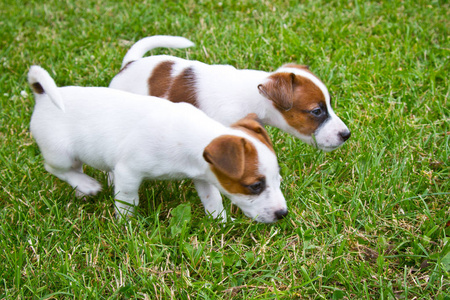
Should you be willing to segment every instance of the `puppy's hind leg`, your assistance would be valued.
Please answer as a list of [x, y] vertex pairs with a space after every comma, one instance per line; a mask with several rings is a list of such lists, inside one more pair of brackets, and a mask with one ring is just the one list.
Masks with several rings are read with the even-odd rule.
[[75, 161], [74, 162], [70, 161], [69, 163], [65, 163], [51, 164], [47, 162], [45, 164], [45, 169], [49, 172], [56, 176], [60, 179], [69, 183], [72, 187], [76, 188], [76, 194], [78, 197], [86, 195], [96, 195], [101, 189], [101, 185], [94, 179], [87, 175], [83, 173], [82, 168], [81, 162]]
[[85, 175], [86, 180], [83, 189], [85, 191], [81, 191], [78, 187], [75, 191], [75, 195], [79, 198], [81, 198], [85, 196], [93, 196], [97, 194], [102, 188], [100, 184], [93, 178], [88, 176], [83, 173], [83, 163], [78, 160], [76, 160], [72, 165], [72, 169], [77, 172], [81, 174]]

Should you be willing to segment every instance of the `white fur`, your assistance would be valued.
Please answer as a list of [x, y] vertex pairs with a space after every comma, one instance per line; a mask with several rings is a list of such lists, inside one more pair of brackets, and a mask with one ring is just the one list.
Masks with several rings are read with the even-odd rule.
[[[221, 191], [248, 216], [260, 222], [276, 222], [275, 211], [286, 210], [286, 203], [280, 189], [280, 178], [276, 156], [269, 148], [256, 139], [240, 130], [229, 128], [213, 120], [191, 105], [183, 103], [175, 104], [157, 97], [142, 96], [108, 88], [86, 87], [57, 87], [46, 71], [38, 66], [32, 66], [29, 73], [29, 84], [40, 83], [44, 90], [44, 94], [35, 94], [36, 103], [31, 120], [31, 131], [44, 157], [46, 170], [70, 184], [81, 194], [94, 195], [102, 188], [97, 181], [83, 173], [81, 164], [86, 164], [98, 169], [113, 173], [116, 198], [116, 212], [117, 216], [134, 210], [129, 205], [138, 205], [138, 188], [144, 178], [168, 179], [192, 178], [206, 211], [214, 217], [221, 217], [225, 220], [226, 214], [222, 204]], [[229, 193], [223, 188], [203, 157], [204, 148], [214, 139], [222, 135], [232, 135], [243, 137], [252, 143], [256, 148], [259, 160], [259, 172], [266, 177], [267, 187], [265, 191], [255, 197]], [[55, 103], [62, 103], [65, 108], [64, 112]]]
[[314, 137], [302, 134], [287, 123], [281, 113], [277, 110], [272, 101], [260, 94], [258, 90], [258, 85], [266, 82], [272, 73], [254, 70], [240, 70], [228, 65], [210, 65], [197, 61], [191, 61], [171, 56], [164, 55], [152, 56], [142, 58], [146, 51], [153, 49], [154, 45], [179, 48], [187, 45], [186, 39], [179, 41], [180, 37], [168, 36], [151, 36], [140, 40], [130, 48], [123, 61], [122, 66], [134, 61], [112, 79], [109, 87], [143, 95], [148, 95], [148, 79], [154, 67], [165, 60], [175, 62], [173, 76], [187, 68], [191, 68], [195, 71], [198, 107], [209, 116], [225, 125], [230, 125], [250, 113], [256, 113], [265, 124], [277, 127], [293, 135], [307, 143], [325, 151], [332, 151], [344, 143], [340, 136], [341, 132], [349, 132], [348, 128], [334, 112], [330, 104], [330, 96], [327, 88], [317, 77], [306, 71], [295, 68], [280, 68], [275, 72], [291, 72], [307, 78], [317, 85], [326, 97], [326, 102], [329, 119], [314, 132]]

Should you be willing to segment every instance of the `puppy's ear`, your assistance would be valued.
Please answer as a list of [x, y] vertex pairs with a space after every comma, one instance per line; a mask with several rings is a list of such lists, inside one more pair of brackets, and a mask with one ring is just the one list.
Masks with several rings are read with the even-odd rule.
[[281, 73], [276, 73], [270, 76], [265, 83], [258, 85], [258, 88], [261, 95], [272, 101], [279, 107], [287, 111], [291, 109], [293, 105], [295, 77], [295, 73], [279, 72]]
[[245, 131], [259, 140], [273, 150], [273, 146], [270, 138], [267, 132], [264, 127], [261, 123], [258, 117], [255, 113], [251, 113], [244, 118], [231, 125], [232, 128], [240, 129]]
[[205, 160], [214, 168], [226, 176], [236, 180], [241, 178], [244, 174], [245, 160], [245, 150], [246, 140], [241, 137], [229, 135], [224, 135], [216, 138], [204, 149], [203, 156]]

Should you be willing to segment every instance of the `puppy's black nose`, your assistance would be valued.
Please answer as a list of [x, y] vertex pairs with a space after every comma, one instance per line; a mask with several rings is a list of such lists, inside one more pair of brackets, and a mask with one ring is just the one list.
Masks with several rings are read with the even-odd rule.
[[350, 138], [351, 134], [352, 133], [348, 130], [344, 131], [343, 131], [339, 133], [339, 134], [344, 142], [348, 140]]
[[282, 209], [277, 211], [276, 210], [275, 215], [278, 220], [282, 219], [287, 216], [288, 212], [288, 210], [286, 209]]

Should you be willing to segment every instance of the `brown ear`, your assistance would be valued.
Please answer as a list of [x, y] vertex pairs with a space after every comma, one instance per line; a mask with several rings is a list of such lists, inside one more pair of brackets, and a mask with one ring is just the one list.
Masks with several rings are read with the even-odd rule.
[[244, 175], [245, 153], [245, 139], [241, 137], [229, 135], [223, 135], [216, 138], [204, 149], [203, 155], [204, 159], [216, 169], [225, 175], [233, 179], [239, 179]]
[[275, 73], [269, 77], [266, 83], [258, 85], [258, 89], [262, 95], [272, 101], [278, 106], [286, 111], [291, 109], [293, 105], [295, 73], [282, 73]]
[[250, 113], [252, 114], [249, 114], [244, 118], [231, 125], [232, 128], [243, 129], [249, 130], [247, 132], [259, 140], [273, 150], [273, 146], [270, 138], [267, 132], [263, 126], [255, 113]]

